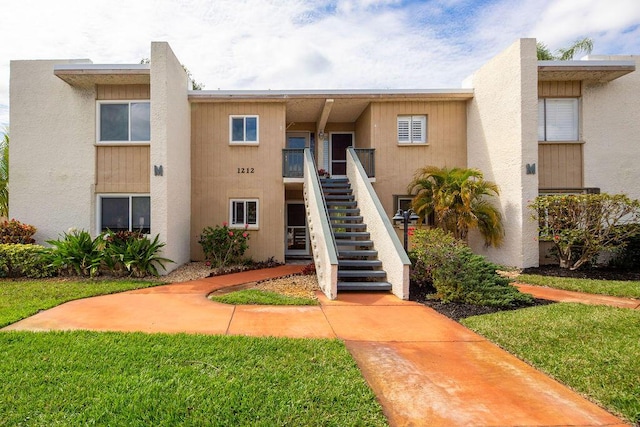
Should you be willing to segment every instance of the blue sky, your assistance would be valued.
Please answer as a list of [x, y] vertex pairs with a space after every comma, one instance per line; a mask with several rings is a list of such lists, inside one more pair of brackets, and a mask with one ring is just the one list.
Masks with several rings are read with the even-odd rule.
[[544, 42], [553, 50], [568, 45], [578, 37], [589, 36], [595, 41], [594, 54], [640, 54], [640, 1], [636, 0], [412, 0], [337, 0], [333, 1], [289, 0], [1, 0], [3, 41], [0, 45], [0, 127], [9, 124], [9, 61], [15, 59], [89, 58], [95, 63], [136, 63], [149, 55], [150, 41], [168, 41], [181, 61], [192, 71], [194, 78], [208, 89], [214, 89], [458, 88], [464, 78], [520, 37], [534, 37]]

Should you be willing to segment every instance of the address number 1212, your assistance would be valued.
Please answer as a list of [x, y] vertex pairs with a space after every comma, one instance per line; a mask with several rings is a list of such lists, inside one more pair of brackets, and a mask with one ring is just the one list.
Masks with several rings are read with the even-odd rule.
[[252, 167], [250, 168], [237, 168], [237, 173], [240, 174], [253, 174], [254, 172], [254, 168]]

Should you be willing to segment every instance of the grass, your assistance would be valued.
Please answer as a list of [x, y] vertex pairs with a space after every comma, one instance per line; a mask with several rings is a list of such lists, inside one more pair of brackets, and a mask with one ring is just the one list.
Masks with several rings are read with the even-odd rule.
[[295, 297], [284, 295], [274, 292], [255, 289], [246, 289], [222, 295], [218, 295], [210, 297], [211, 300], [222, 303], [237, 305], [319, 305], [318, 301], [313, 299], [300, 297]]
[[320, 426], [387, 425], [382, 410], [343, 344], [337, 340], [325, 340], [221, 336], [80, 332], [46, 333], [14, 332], [0, 333], [0, 397], [0, 426], [27, 425], [109, 425], [148, 426], [253, 425], [257, 426], [290, 425]]
[[68, 301], [92, 296], [109, 294], [134, 289], [157, 286], [159, 282], [126, 279], [112, 280], [78, 280], [43, 279], [35, 281], [22, 281], [0, 280], [0, 328], [41, 311], [54, 307]]
[[621, 281], [607, 280], [585, 279], [522, 274], [515, 279], [519, 282], [534, 285], [546, 286], [558, 289], [619, 297], [640, 298], [640, 281]]
[[614, 412], [620, 414], [632, 423], [640, 421], [640, 364], [637, 359], [640, 354], [640, 311], [601, 306], [562, 303], [466, 318], [461, 323], [491, 340], [517, 356]]

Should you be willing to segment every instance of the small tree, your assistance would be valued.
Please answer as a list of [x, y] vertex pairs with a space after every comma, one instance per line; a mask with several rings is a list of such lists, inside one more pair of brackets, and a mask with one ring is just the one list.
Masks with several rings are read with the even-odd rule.
[[625, 240], [636, 233], [637, 228], [629, 225], [640, 223], [640, 201], [632, 200], [624, 195], [611, 195], [604, 193], [598, 194], [539, 196], [529, 206], [533, 211], [533, 217], [539, 221], [539, 231], [541, 239], [552, 241], [559, 259], [560, 267], [575, 270], [597, 256], [602, 251], [612, 251], [620, 248], [625, 245]]
[[9, 207], [9, 135], [9, 131], [8, 127], [5, 127], [0, 140], [0, 217], [8, 217]]
[[428, 166], [419, 170], [407, 189], [409, 193], [415, 193], [412, 203], [413, 210], [423, 219], [434, 212], [436, 226], [453, 234], [455, 238], [465, 240], [470, 229], [477, 228], [484, 238], [486, 245], [500, 246], [504, 236], [501, 214], [484, 196], [497, 196], [499, 192], [498, 186], [492, 182], [484, 180], [482, 172], [476, 169], [452, 168], [440, 168], [433, 166]]

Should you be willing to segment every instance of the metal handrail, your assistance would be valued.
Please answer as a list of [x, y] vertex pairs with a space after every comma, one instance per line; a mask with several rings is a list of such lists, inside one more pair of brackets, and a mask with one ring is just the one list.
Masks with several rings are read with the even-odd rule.
[[375, 148], [354, 148], [353, 149], [357, 156], [368, 177], [373, 179], [375, 176]]
[[[304, 178], [304, 155], [305, 149], [295, 149], [287, 148], [282, 150], [282, 176], [286, 178]], [[291, 167], [295, 165], [295, 168]]]

